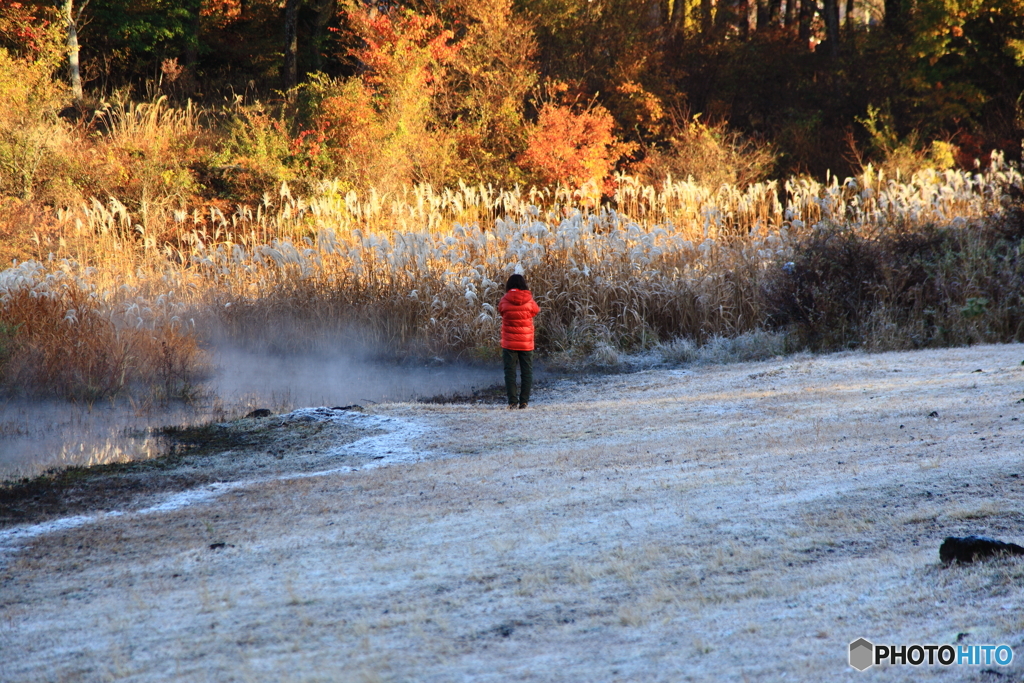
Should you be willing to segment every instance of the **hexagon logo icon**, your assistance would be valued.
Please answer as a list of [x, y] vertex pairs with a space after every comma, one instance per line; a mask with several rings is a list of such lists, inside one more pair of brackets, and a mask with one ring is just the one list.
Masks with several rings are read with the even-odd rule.
[[863, 671], [873, 665], [873, 653], [874, 647], [872, 643], [863, 638], [860, 638], [850, 643], [849, 648], [849, 665], [859, 671]]

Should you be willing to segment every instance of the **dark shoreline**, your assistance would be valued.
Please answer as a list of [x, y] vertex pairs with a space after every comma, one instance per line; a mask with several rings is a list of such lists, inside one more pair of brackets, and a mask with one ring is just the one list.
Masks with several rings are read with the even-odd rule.
[[[230, 422], [181, 427], [166, 427], [156, 431], [165, 442], [163, 454], [152, 459], [54, 469], [35, 477], [0, 482], [0, 529], [85, 513], [138, 508], [152, 502], [154, 497], [214, 483], [295, 471], [312, 471], [328, 467], [321, 451], [324, 444], [339, 446], [381, 431], [325, 421], [287, 420], [283, 415], [265, 418], [242, 418]], [[333, 459], [334, 466], [344, 461]]]

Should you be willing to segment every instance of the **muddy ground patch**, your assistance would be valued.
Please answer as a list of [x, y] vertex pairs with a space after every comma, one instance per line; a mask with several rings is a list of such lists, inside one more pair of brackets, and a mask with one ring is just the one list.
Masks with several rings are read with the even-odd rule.
[[364, 424], [348, 410], [339, 408], [242, 419], [158, 430], [154, 435], [162, 441], [162, 455], [148, 460], [59, 469], [34, 478], [0, 482], [0, 529], [19, 524], [33, 524], [66, 516], [143, 507], [166, 495], [210, 484], [271, 477], [285, 473], [317, 471], [349, 463], [356, 467], [362, 458], [353, 454], [340, 459], [331, 452], [338, 447], [384, 431], [375, 424]]

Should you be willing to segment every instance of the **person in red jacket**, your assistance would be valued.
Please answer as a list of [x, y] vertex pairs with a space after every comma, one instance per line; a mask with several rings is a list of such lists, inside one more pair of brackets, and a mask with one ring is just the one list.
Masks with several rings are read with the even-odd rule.
[[[507, 281], [505, 294], [499, 303], [498, 311], [502, 318], [501, 343], [505, 379], [509, 409], [523, 409], [528, 406], [532, 384], [532, 371], [534, 344], [534, 329], [533, 318], [541, 311], [528, 288], [525, 278], [519, 274], [513, 274]], [[521, 387], [518, 394], [516, 388], [516, 366], [518, 362], [521, 375]]]

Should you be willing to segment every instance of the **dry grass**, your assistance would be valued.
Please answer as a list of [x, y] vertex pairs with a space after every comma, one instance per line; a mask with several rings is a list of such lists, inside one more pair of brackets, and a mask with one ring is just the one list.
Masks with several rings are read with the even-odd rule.
[[154, 314], [152, 310], [142, 311], [137, 302], [116, 307], [106, 306], [93, 287], [62, 271], [42, 275], [32, 262], [0, 274], [0, 318], [3, 322], [5, 337], [0, 343], [0, 378], [7, 387], [32, 395], [48, 395], [90, 402], [141, 387], [151, 399], [194, 398], [207, 367], [195, 337], [177, 316], [167, 316], [167, 310]]
[[[155, 339], [174, 333], [184, 346], [221, 334], [249, 346], [280, 351], [321, 350], [347, 343], [399, 356], [442, 356], [494, 361], [499, 320], [494, 310], [506, 276], [522, 268], [544, 311], [538, 321], [539, 346], [560, 364], [621, 365], [621, 354], [654, 350], [673, 360], [765, 357], [792, 349], [785, 337], [764, 336], [759, 330], [770, 321], [774, 298], [786, 299], [786, 276], [779, 267], [806, 243], [836, 226], [867, 241], [942, 225], [964, 234], [963, 259], [950, 262], [972, 282], [1000, 282], [1013, 273], [996, 273], [983, 243], [974, 244], [972, 224], [1004, 209], [1003, 194], [1021, 186], [1020, 174], [997, 159], [985, 174], [923, 172], [902, 183], [871, 173], [843, 182], [788, 181], [783, 206], [776, 183], [712, 189], [689, 182], [668, 182], [660, 189], [622, 177], [613, 204], [593, 209], [589, 198], [560, 189], [498, 192], [489, 187], [411, 188], [395, 195], [346, 191], [337, 183], [322, 183], [310, 197], [293, 197], [287, 186], [257, 207], [182, 209], [146, 204], [134, 211], [113, 198], [58, 213], [55, 227], [35, 236], [35, 259], [3, 272], [0, 306], [22, 308], [25, 297], [48, 292], [55, 317], [63, 305], [53, 285], [89, 297], [88, 304], [113, 331], [92, 342], [104, 387], [120, 387], [116, 375], [127, 328], [147, 328]], [[999, 300], [974, 286], [941, 292], [948, 300], [938, 313], [913, 300], [908, 321], [879, 311], [857, 329], [838, 327], [829, 344], [867, 338], [876, 349], [903, 344], [929, 314], [944, 343], [1018, 339], [1017, 291], [999, 286]], [[182, 140], [195, 133], [194, 113], [168, 114], [160, 103], [112, 112], [112, 130], [121, 145], [145, 144], [149, 127], [173, 128]], [[190, 346], [173, 374], [197, 377], [201, 359]], [[51, 347], [73, 348], [76, 333], [66, 324], [52, 329], [68, 336]], [[48, 387], [67, 394], [94, 392], [89, 382], [73, 390]], [[18, 313], [0, 311], [8, 326]]]

